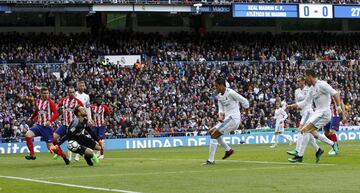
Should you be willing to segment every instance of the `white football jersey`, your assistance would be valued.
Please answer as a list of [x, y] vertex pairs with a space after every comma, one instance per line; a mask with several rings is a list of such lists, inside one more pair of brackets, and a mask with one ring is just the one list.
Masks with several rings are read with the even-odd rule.
[[82, 102], [85, 108], [88, 115], [88, 118], [91, 118], [90, 101], [90, 98], [88, 94], [84, 93], [84, 92], [80, 94], [78, 91], [76, 91], [75, 96], [77, 98]]
[[249, 101], [245, 98], [236, 92], [232, 89], [228, 88], [226, 88], [225, 93], [222, 95], [220, 92], [217, 97], [218, 101], [219, 113], [224, 113], [225, 115], [225, 119], [230, 116], [234, 119], [239, 119], [241, 118], [239, 106], [239, 102], [241, 103], [242, 107], [247, 108], [249, 108]]
[[280, 123], [284, 121], [285, 121], [288, 116], [284, 109], [280, 107], [281, 108], [276, 109], [275, 111], [275, 115], [274, 115], [276, 122], [276, 123]]
[[321, 80], [317, 80], [315, 84], [315, 85], [310, 88], [308, 93], [303, 101], [299, 102], [297, 102], [297, 104], [300, 108], [304, 108], [306, 105], [311, 104], [314, 102], [315, 106], [315, 112], [318, 111], [332, 111], [330, 110], [331, 104], [331, 96], [337, 95], [337, 91], [330, 86], [327, 82]]
[[[299, 88], [295, 90], [295, 100], [297, 103], [302, 101], [305, 100], [306, 97], [310, 89], [308, 86], [306, 86], [302, 89]], [[301, 108], [301, 115], [303, 116], [309, 111], [313, 111], [312, 104], [313, 103], [309, 103], [305, 104], [305, 106]]]

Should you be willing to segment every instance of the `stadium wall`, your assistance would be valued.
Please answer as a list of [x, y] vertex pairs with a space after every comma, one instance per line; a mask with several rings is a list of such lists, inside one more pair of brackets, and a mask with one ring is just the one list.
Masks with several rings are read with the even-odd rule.
[[[105, 146], [106, 150], [133, 149], [153, 148], [168, 147], [193, 146], [205, 146], [209, 145], [209, 136], [188, 136], [186, 137], [172, 137], [150, 138], [135, 138], [113, 139], [106, 139]], [[230, 144], [268, 144], [274, 142], [274, 133], [257, 133], [254, 134], [228, 135], [224, 137], [225, 141]], [[20, 143], [0, 143], [0, 154], [28, 153], [28, 149], [25, 142]], [[360, 126], [350, 128], [353, 130], [343, 131], [337, 132], [339, 141], [352, 140], [360, 140]], [[35, 152], [47, 152], [46, 144], [43, 142], [34, 142], [34, 148]], [[286, 133], [287, 135], [292, 137], [293, 140], [297, 140], [297, 133]], [[279, 138], [281, 144], [285, 142], [283, 138]], [[66, 149], [65, 144], [61, 148]]]

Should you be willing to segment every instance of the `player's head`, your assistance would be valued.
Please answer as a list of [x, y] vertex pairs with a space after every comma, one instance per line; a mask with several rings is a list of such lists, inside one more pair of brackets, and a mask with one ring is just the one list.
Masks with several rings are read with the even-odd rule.
[[316, 81], [317, 76], [316, 72], [317, 71], [311, 68], [309, 68], [305, 70], [305, 80], [308, 85], [314, 85]]
[[81, 93], [85, 91], [86, 87], [85, 81], [81, 80], [83, 81], [80, 81], [78, 84], [78, 91]]
[[277, 109], [281, 107], [281, 101], [276, 101], [275, 105], [276, 109]]
[[67, 90], [67, 94], [70, 98], [74, 98], [75, 96], [75, 88], [73, 86], [69, 86]]
[[74, 114], [79, 117], [85, 117], [86, 116], [86, 112], [84, 107], [80, 106], [76, 106], [74, 110]]
[[95, 99], [96, 104], [99, 105], [102, 103], [102, 96], [101, 95], [97, 95]]
[[304, 77], [298, 77], [297, 82], [297, 84], [299, 88], [303, 88], [305, 86], [306, 82]]
[[42, 87], [40, 91], [41, 97], [44, 101], [46, 99], [49, 98], [49, 91], [47, 87]]
[[215, 88], [218, 93], [223, 93], [225, 92], [226, 84], [226, 80], [224, 78], [220, 77], [216, 79], [215, 82]]

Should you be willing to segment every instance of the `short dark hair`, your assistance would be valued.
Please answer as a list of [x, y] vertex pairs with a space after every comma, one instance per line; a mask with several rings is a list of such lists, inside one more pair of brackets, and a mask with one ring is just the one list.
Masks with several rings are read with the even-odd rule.
[[69, 90], [70, 89], [74, 89], [75, 90], [74, 86], [70, 85], [70, 87], [69, 85], [67, 89]]
[[298, 76], [297, 79], [299, 81], [305, 81], [305, 77], [303, 76]]
[[221, 85], [226, 86], [226, 80], [222, 77], [218, 77], [215, 81], [215, 83]]
[[308, 68], [307, 70], [306, 68], [305, 75], [311, 76], [316, 78], [317, 77], [316, 70], [315, 70], [312, 68]]
[[80, 111], [80, 106], [79, 105], [75, 107], [73, 112], [75, 116], [78, 116], [78, 114]]
[[41, 92], [46, 91], [48, 91], [48, 88], [46, 86], [42, 86], [41, 88]]

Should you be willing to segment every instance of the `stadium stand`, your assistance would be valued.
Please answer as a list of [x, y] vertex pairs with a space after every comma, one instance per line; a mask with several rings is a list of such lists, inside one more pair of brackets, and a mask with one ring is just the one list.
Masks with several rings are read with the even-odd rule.
[[[339, 82], [335, 87], [342, 91], [341, 95], [350, 114], [346, 125], [360, 125], [360, 88], [359, 41], [359, 34], [343, 34], [339, 35], [319, 33], [291, 34], [254, 34], [210, 33], [206, 35], [181, 33], [172, 33], [166, 36], [157, 34], [129, 33], [121, 33], [114, 31], [108, 31], [101, 36], [92, 36], [88, 34], [56, 35], [34, 34], [28, 35], [12, 33], [0, 35], [0, 57], [1, 61], [0, 70], [0, 139], [17, 141], [23, 136], [31, 124], [28, 120], [32, 112], [38, 86], [49, 85], [52, 97], [57, 102], [65, 93], [66, 85], [75, 85], [80, 79], [87, 82], [89, 95], [92, 99], [98, 93], [103, 93], [104, 101], [113, 109], [106, 134], [108, 138], [159, 136], [172, 136], [205, 134], [207, 129], [214, 124], [217, 115], [213, 82], [218, 75], [226, 77], [231, 86], [251, 101], [250, 116], [243, 115], [242, 129], [272, 128], [275, 121], [271, 119], [274, 109], [274, 102], [277, 97], [292, 103], [296, 86], [295, 78], [301, 75], [306, 67], [313, 67], [319, 72], [319, 76], [333, 85], [333, 81]], [[127, 67], [116, 64], [102, 65], [102, 54], [140, 54], [143, 60], [141, 68]], [[299, 115], [292, 112], [286, 126], [295, 128], [299, 123]], [[230, 36], [238, 38], [229, 40]], [[116, 35], [118, 41], [113, 41]]]

